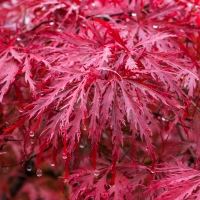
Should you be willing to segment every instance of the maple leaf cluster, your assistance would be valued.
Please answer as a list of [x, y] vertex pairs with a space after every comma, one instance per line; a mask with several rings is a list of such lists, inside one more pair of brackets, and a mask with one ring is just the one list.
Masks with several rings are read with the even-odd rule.
[[[121, 200], [126, 199], [200, 199], [200, 193], [200, 153], [199, 124], [200, 114], [199, 99], [200, 89], [199, 85], [200, 49], [200, 0], [94, 0], [28, 0], [18, 1], [5, 0], [0, 2], [0, 146], [0, 160], [2, 169], [15, 165], [22, 164], [27, 171], [31, 171], [30, 166], [35, 168], [37, 176], [42, 177], [42, 168], [46, 169], [44, 163], [49, 163], [60, 171], [60, 178], [70, 191], [70, 199], [92, 199], [96, 200], [107, 199]], [[35, 200], [39, 197], [47, 199], [53, 195], [57, 199], [54, 192], [46, 190], [31, 189], [30, 183], [26, 183], [17, 192], [34, 194]], [[15, 155], [8, 164], [5, 160], [5, 155], [10, 153]], [[0, 183], [0, 193], [5, 192], [6, 184]], [[64, 166], [66, 170], [61, 170], [59, 166]], [[15, 196], [7, 189], [9, 195]]]

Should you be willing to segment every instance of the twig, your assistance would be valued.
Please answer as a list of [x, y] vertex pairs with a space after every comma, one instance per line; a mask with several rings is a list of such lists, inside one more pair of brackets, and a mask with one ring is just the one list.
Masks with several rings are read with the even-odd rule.
[[122, 161], [129, 152], [132, 146], [132, 144], [124, 154], [125, 155], [121, 155], [123, 156], [118, 160], [119, 163], [122, 162]]
[[[5, 168], [12, 167], [23, 164], [24, 163], [25, 163], [38, 156], [39, 152], [38, 154], [35, 154], [28, 158], [29, 159], [23, 160], [20, 162], [15, 164], [9, 165], [5, 166], [7, 165], [2, 165], [1, 168]], [[53, 145], [51, 144], [50, 146], [43, 150], [45, 151], [42, 152], [45, 152], [49, 150]]]
[[[164, 116], [158, 113], [154, 112], [151, 112], [157, 117], [162, 117], [160, 118], [170, 122], [174, 122], [175, 120]], [[189, 118], [184, 119], [187, 121], [191, 121], [191, 119]], [[185, 128], [190, 129], [192, 128], [189, 126], [185, 126]], [[183, 126], [179, 121], [177, 124], [178, 125]]]

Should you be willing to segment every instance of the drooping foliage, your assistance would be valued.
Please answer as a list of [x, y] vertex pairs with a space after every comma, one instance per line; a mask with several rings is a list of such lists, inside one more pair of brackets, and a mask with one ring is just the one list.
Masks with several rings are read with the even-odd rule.
[[[17, 159], [20, 164], [30, 163], [35, 165], [38, 177], [42, 175], [41, 162], [52, 162], [53, 166], [65, 165], [65, 170], [61, 176], [64, 183], [71, 187], [70, 199], [96, 199], [171, 199], [198, 198], [199, 194], [199, 118], [200, 114], [199, 99], [200, 19], [200, 4], [198, 0], [193, 1], [179, 0], [123, 0], [100, 0], [96, 1], [86, 0], [44, 0], [40, 1], [32, 0], [16, 1], [6, 0], [0, 2], [0, 91], [1, 133], [0, 138], [2, 154], [6, 154], [3, 147], [8, 146], [17, 154]], [[2, 169], [6, 166], [2, 157]]]

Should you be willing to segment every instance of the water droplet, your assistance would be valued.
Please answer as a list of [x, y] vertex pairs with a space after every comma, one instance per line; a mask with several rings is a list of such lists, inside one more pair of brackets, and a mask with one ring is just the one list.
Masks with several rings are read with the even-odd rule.
[[57, 8], [58, 9], [62, 8], [62, 6], [60, 5], [58, 5]]
[[131, 20], [127, 18], [126, 19], [125, 21], [128, 22]]
[[42, 9], [43, 11], [47, 10], [46, 6], [43, 6]]
[[151, 170], [151, 172], [150, 170], [151, 174], [155, 174], [155, 171]]
[[55, 30], [58, 32], [62, 32], [62, 30], [60, 29]]
[[31, 20], [31, 18], [26, 16], [25, 19], [25, 24], [29, 24]]
[[24, 110], [19, 108], [18, 107], [18, 111], [21, 113], [25, 111]]
[[159, 120], [161, 120], [161, 117], [159, 116], [156, 118]]
[[30, 142], [33, 146], [34, 143], [34, 140], [32, 138]]
[[86, 132], [87, 129], [85, 125], [83, 126], [83, 130], [85, 130]]
[[95, 7], [96, 5], [96, 3], [94, 1], [91, 5], [93, 6], [91, 7]]
[[79, 144], [81, 145], [78, 147], [83, 148], [84, 148], [84, 145]]
[[36, 174], [39, 178], [40, 177], [42, 176], [42, 170], [41, 169], [37, 169]]
[[94, 170], [94, 175], [97, 176], [100, 174], [99, 170]]
[[34, 137], [34, 132], [30, 131], [30, 134], [29, 132], [30, 137]]
[[110, 185], [109, 183], [109, 186], [110, 188], [116, 186], [114, 185]]
[[168, 121], [166, 118], [162, 117], [162, 119], [161, 117], [162, 121]]
[[147, 146], [146, 148], [145, 148], [147, 152], [149, 150]]
[[32, 171], [32, 168], [30, 164], [28, 167], [27, 165], [27, 171], [30, 171], [28, 172]]
[[64, 151], [63, 155], [63, 159], [67, 159], [67, 155]]
[[153, 28], [156, 29], [158, 28], [158, 25], [153, 25]]
[[20, 41], [21, 41], [21, 37], [20, 39], [19, 37], [15, 40]]
[[51, 164], [52, 167], [55, 167], [55, 163], [53, 161]]
[[136, 13], [132, 13], [131, 16], [136, 17], [138, 15]]
[[50, 22], [49, 25], [52, 25], [50, 26], [54, 25], [54, 22]]

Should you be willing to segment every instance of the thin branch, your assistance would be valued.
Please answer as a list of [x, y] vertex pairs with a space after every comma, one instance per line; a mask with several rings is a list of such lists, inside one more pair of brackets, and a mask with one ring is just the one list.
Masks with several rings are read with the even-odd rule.
[[[173, 122], [175, 121], [175, 120], [168, 117], [162, 115], [156, 112], [151, 112], [157, 117], [162, 117], [160, 118], [166, 121]], [[189, 122], [193, 121], [189, 118], [184, 119], [187, 121], [191, 121]], [[182, 125], [179, 121], [177, 124], [177, 125], [182, 126], [183, 126], [183, 123]], [[185, 126], [185, 128], [190, 129], [192, 128], [189, 126]]]
[[[9, 165], [5, 166], [7, 165], [2, 165], [1, 168], [5, 168], [12, 167], [16, 166], [21, 165], [31, 160], [32, 159], [37, 157], [39, 153], [37, 154], [35, 154], [30, 157], [27, 159], [26, 160], [22, 160], [21, 162], [15, 164]], [[45, 151], [42, 152], [45, 152], [49, 150], [53, 145], [51, 144], [50, 146], [43, 150]]]
[[132, 144], [127, 150], [118, 161], [119, 163], [122, 162], [122, 161], [129, 152], [132, 146]]
[[10, 143], [10, 141], [17, 142], [22, 141], [22, 140], [11, 138], [4, 138], [3, 140], [7, 142], [9, 141]]

